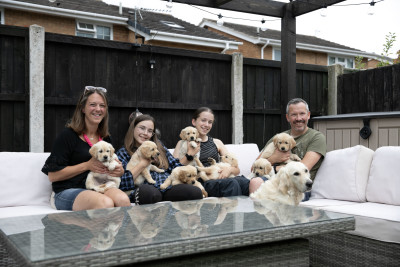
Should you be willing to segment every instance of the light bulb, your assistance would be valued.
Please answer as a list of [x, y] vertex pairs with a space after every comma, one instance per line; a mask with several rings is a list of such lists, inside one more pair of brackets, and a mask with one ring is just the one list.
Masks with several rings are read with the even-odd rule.
[[374, 15], [375, 11], [375, 7], [374, 9], [375, 2], [373, 1], [371, 1], [369, 5], [370, 5], [368, 8], [367, 14], [370, 15]]
[[260, 26], [261, 31], [266, 31], [268, 28], [266, 24], [264, 19], [262, 19], [261, 22], [261, 28]]
[[224, 23], [223, 18], [223, 17], [220, 13], [218, 16], [217, 25], [219, 26], [223, 26]]
[[320, 14], [322, 17], [327, 17], [328, 13], [327, 7], [323, 7], [322, 9], [321, 7]]
[[53, 3], [57, 0], [48, 0], [49, 2]]
[[172, 0], [169, 0], [166, 5], [167, 8], [171, 9], [173, 6]]

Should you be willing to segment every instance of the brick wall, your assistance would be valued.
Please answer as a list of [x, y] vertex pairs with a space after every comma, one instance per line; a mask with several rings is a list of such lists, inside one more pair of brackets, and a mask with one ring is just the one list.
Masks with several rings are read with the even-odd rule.
[[297, 48], [296, 53], [296, 62], [299, 63], [307, 64], [320, 65], [327, 66], [328, 62], [327, 61], [327, 55], [326, 53], [314, 52], [315, 51], [298, 50]]
[[5, 24], [8, 25], [27, 27], [34, 24], [44, 27], [46, 32], [58, 33], [62, 34], [75, 35], [75, 21], [74, 19], [58, 17], [48, 15], [22, 11], [6, 9], [5, 12]]

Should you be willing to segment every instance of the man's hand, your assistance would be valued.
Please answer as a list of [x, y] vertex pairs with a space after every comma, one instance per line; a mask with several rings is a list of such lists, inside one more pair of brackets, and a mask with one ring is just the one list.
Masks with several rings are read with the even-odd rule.
[[274, 153], [268, 158], [268, 162], [269, 160], [272, 165], [274, 165], [273, 164], [285, 162], [289, 160], [290, 158], [291, 152], [289, 151], [284, 152], [277, 149], [275, 149]]

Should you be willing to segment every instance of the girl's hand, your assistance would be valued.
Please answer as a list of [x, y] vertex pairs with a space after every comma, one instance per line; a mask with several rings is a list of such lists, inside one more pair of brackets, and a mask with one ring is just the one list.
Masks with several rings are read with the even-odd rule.
[[124, 173], [124, 168], [123, 168], [121, 163], [119, 163], [115, 168], [114, 170], [110, 171], [108, 171], [108, 175], [112, 176], [113, 177], [121, 177]]
[[228, 178], [231, 174], [231, 172], [230, 167], [222, 167], [222, 171], [221, 169], [219, 179], [223, 179]]

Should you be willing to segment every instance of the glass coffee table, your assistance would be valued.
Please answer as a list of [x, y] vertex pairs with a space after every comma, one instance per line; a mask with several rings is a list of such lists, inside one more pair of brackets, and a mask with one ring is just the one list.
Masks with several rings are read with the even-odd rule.
[[269, 263], [300, 266], [309, 266], [308, 243], [307, 237], [342, 231], [354, 230], [355, 225], [354, 218], [350, 216], [303, 207], [288, 206], [268, 201], [254, 201], [247, 197], [231, 197], [229, 198], [209, 198], [195, 201], [167, 202], [132, 207], [70, 212], [0, 219], [0, 265], [13, 266], [111, 266], [135, 264], [152, 266], [163, 265], [218, 265], [247, 264], [263, 266]]

